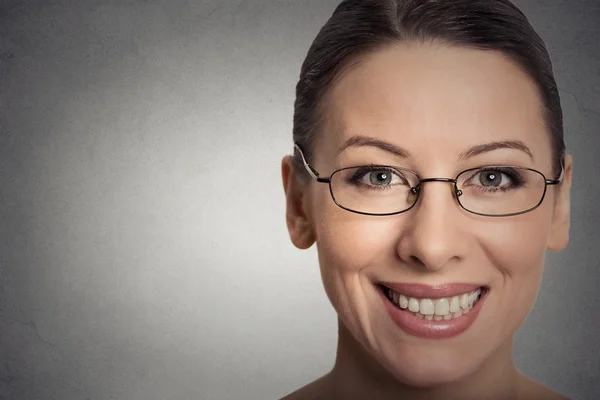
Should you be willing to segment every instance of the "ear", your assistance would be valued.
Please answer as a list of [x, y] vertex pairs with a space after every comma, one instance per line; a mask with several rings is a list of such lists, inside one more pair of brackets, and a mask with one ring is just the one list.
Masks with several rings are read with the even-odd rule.
[[570, 217], [570, 192], [572, 181], [572, 158], [570, 154], [566, 154], [564, 161], [564, 175], [563, 182], [557, 188], [553, 214], [551, 228], [548, 238], [547, 247], [550, 251], [561, 251], [566, 247], [569, 241]]
[[310, 216], [310, 205], [308, 201], [308, 185], [304, 185], [299, 182], [292, 164], [292, 157], [289, 154], [282, 159], [281, 167], [283, 184], [286, 200], [286, 222], [291, 241], [298, 248], [303, 250], [310, 248], [316, 239]]

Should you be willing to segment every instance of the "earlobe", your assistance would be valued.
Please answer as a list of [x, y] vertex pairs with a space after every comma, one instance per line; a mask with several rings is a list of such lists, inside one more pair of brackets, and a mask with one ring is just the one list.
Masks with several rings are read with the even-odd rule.
[[552, 222], [551, 228], [548, 239], [547, 248], [551, 251], [560, 251], [567, 247], [569, 241], [570, 219], [570, 192], [572, 180], [572, 158], [570, 154], [566, 154], [564, 162], [564, 176], [563, 181], [560, 186], [556, 191], [556, 198]]
[[281, 169], [283, 185], [286, 198], [286, 222], [291, 241], [298, 249], [309, 249], [315, 241], [315, 236], [308, 211], [308, 204], [306, 201], [307, 192], [305, 187], [301, 186], [296, 178], [292, 162], [292, 157], [288, 155], [282, 159]]

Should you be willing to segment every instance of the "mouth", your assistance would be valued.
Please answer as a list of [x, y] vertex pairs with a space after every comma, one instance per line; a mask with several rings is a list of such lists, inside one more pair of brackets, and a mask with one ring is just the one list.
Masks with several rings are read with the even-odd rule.
[[379, 288], [392, 305], [401, 311], [409, 313], [416, 317], [421, 319], [438, 321], [459, 318], [468, 313], [475, 307], [481, 298], [490, 290], [484, 286], [479, 287], [474, 290], [453, 296], [434, 298], [420, 298], [408, 296], [398, 292], [386, 286], [379, 284]]
[[[448, 285], [437, 287], [429, 287], [422, 285], [415, 285], [393, 284], [394, 289], [384, 284], [376, 284], [378, 292], [391, 319], [401, 330], [410, 335], [427, 339], [437, 339], [450, 338], [464, 332], [474, 323], [490, 292], [490, 287], [467, 284]], [[405, 289], [405, 295], [397, 289]], [[441, 298], [440, 293], [448, 296]], [[425, 295], [431, 297], [415, 297]]]

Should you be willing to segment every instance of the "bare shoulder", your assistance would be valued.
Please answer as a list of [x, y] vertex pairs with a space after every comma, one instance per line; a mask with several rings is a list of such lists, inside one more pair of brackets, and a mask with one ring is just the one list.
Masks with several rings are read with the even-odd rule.
[[327, 374], [306, 385], [279, 400], [322, 400], [328, 399], [327, 387], [326, 383], [328, 374]]
[[542, 384], [527, 377], [524, 377], [525, 379], [522, 386], [519, 398], [523, 400], [535, 400], [539, 399], [550, 400], [570, 400], [569, 398], [543, 385]]

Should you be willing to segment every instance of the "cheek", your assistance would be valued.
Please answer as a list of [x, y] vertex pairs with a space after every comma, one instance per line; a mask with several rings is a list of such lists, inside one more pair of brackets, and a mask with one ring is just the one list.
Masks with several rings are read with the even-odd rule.
[[370, 268], [389, 261], [390, 257], [394, 257], [394, 244], [397, 239], [398, 232], [391, 232], [391, 219], [371, 217], [348, 212], [338, 207], [332, 202], [332, 206], [323, 207], [323, 211], [316, 216], [317, 249], [322, 279], [325, 290], [334, 307], [342, 314], [353, 313], [366, 306], [365, 302], [368, 295], [367, 291], [371, 289], [364, 272]]
[[546, 210], [538, 209], [533, 212], [514, 217], [508, 217], [504, 220], [499, 220], [492, 228], [481, 229], [480, 239], [481, 247], [488, 252], [488, 256], [496, 267], [505, 274], [512, 275], [536, 275], [540, 273], [543, 266], [547, 237], [550, 227], [549, 219]]
[[544, 210], [539, 209], [534, 212], [502, 221], [486, 232], [481, 232], [479, 246], [485, 252], [483, 262], [487, 263], [493, 278], [491, 283], [494, 293], [493, 297], [496, 306], [487, 309], [495, 314], [487, 316], [492, 320], [500, 320], [504, 321], [501, 328], [496, 331], [491, 323], [487, 334], [491, 337], [498, 336], [498, 341], [504, 337], [514, 333], [522, 324], [532, 308], [538, 294], [544, 266], [546, 239], [549, 228], [549, 221]]
[[364, 268], [376, 265], [377, 261], [394, 254], [394, 246], [397, 236], [390, 232], [390, 222], [370, 216], [353, 216], [342, 210], [347, 214], [337, 218], [337, 213], [321, 219], [319, 223], [317, 245], [321, 261], [326, 269], [335, 270], [342, 274], [349, 274], [356, 273]]
[[341, 273], [357, 271], [366, 266], [375, 254], [384, 251], [386, 245], [382, 239], [382, 233], [388, 224], [385, 220], [349, 212], [337, 206], [330, 197], [329, 191], [322, 190], [315, 194], [314, 203], [319, 205], [314, 216], [317, 240], [317, 246], [322, 269], [335, 270]]

